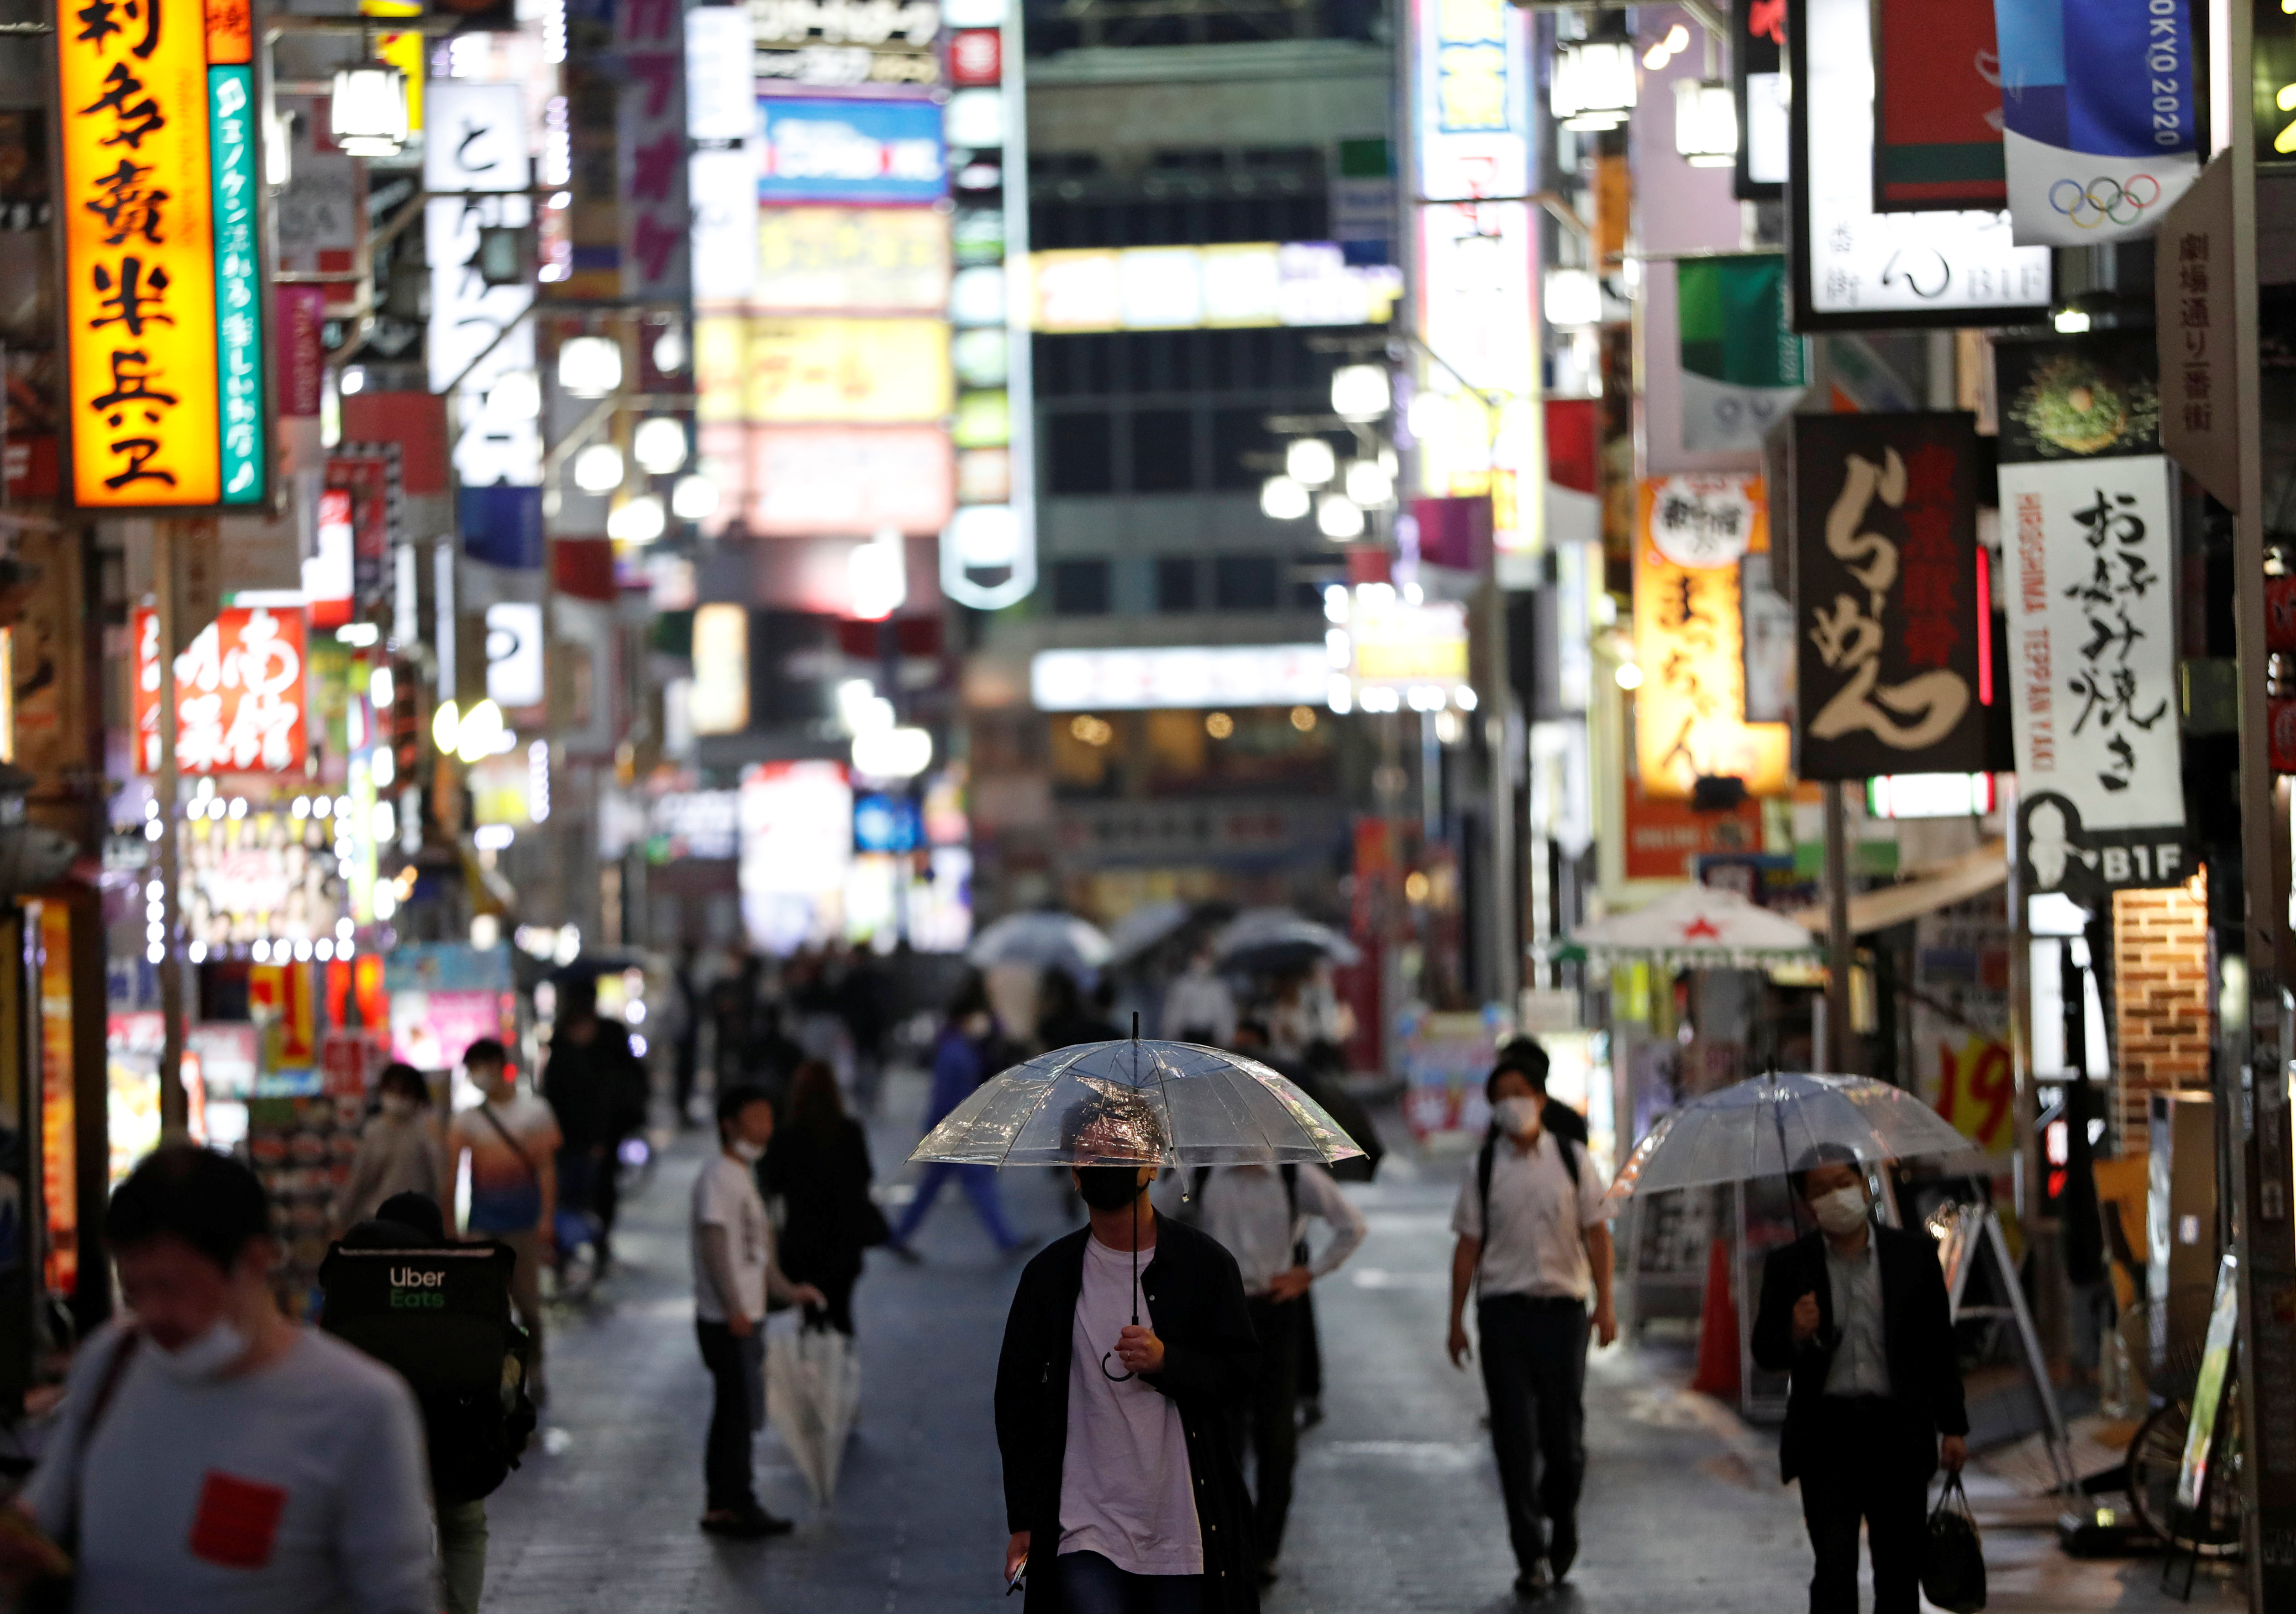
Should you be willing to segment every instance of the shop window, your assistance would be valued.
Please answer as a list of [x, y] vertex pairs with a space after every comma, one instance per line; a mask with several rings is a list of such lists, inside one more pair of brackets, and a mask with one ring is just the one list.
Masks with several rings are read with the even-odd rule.
[[1193, 557], [1164, 557], [1155, 561], [1156, 610], [1164, 613], [1191, 613], [1199, 608], [1198, 561]]
[[1130, 416], [1132, 461], [1131, 489], [1142, 493], [1189, 491], [1196, 487], [1196, 461], [1193, 415], [1188, 410], [1140, 410]]
[[1275, 557], [1253, 555], [1217, 556], [1214, 561], [1214, 604], [1218, 610], [1239, 612], [1270, 612], [1277, 609], [1278, 586], [1278, 564]]
[[1045, 446], [1047, 491], [1055, 495], [1093, 495], [1115, 491], [1111, 414], [1103, 411], [1052, 414], [1047, 416]]

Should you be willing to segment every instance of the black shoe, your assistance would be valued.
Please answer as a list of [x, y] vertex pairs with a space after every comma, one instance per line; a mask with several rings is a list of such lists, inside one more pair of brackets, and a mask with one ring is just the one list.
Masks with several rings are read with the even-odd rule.
[[1303, 1430], [1313, 1429], [1324, 1421], [1324, 1414], [1319, 1398], [1303, 1398], [1300, 1403], [1300, 1428]]
[[706, 1513], [700, 1521], [700, 1528], [705, 1532], [734, 1539], [754, 1540], [785, 1535], [794, 1529], [793, 1522], [772, 1515], [761, 1508], [753, 1506], [750, 1509]]
[[1554, 1521], [1550, 1532], [1548, 1558], [1553, 1583], [1559, 1585], [1563, 1580], [1575, 1560], [1578, 1545], [1575, 1520]]
[[1518, 1599], [1525, 1601], [1538, 1600], [1553, 1592], [1554, 1582], [1545, 1560], [1538, 1560], [1518, 1576], [1513, 1584], [1513, 1591]]

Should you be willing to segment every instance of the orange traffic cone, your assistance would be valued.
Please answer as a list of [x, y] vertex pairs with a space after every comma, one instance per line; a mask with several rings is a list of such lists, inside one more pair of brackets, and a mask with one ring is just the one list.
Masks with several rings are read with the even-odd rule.
[[1735, 1398], [1741, 1390], [1741, 1365], [1738, 1319], [1730, 1281], [1728, 1244], [1718, 1236], [1711, 1241], [1702, 1315], [1696, 1370], [1691, 1387], [1693, 1390], [1723, 1398]]

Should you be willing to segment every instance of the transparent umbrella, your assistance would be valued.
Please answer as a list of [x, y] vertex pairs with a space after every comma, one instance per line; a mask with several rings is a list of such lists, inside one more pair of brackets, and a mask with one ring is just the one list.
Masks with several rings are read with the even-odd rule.
[[983, 969], [1000, 964], [1019, 964], [1046, 968], [1061, 968], [1079, 978], [1089, 978], [1111, 959], [1111, 947], [1107, 937], [1086, 921], [1053, 910], [1009, 914], [983, 929], [968, 949], [969, 961]]
[[1868, 1077], [1772, 1072], [1693, 1100], [1660, 1118], [1618, 1173], [1608, 1197], [1618, 1200], [1639, 1193], [1785, 1175], [1796, 1168], [1809, 1150], [1826, 1143], [1847, 1148], [1863, 1166], [1897, 1158], [1960, 1153], [1976, 1145], [1909, 1092]]
[[975, 1091], [920, 1143], [911, 1159], [996, 1166], [1141, 1164], [1179, 1166], [1328, 1162], [1362, 1152], [1325, 1111], [1283, 1076], [1250, 1058], [1197, 1044], [1133, 1039], [1072, 1045], [1046, 1053], [1003, 1072]]

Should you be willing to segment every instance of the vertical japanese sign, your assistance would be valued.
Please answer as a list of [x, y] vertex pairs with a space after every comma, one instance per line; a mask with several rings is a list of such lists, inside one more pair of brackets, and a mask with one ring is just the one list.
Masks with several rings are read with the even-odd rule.
[[[302, 768], [306, 756], [305, 627], [301, 612], [234, 606], [222, 611], [173, 662], [177, 709], [176, 765], [185, 774], [235, 772], [283, 773]], [[133, 612], [135, 758], [139, 772], [154, 773], [159, 769], [161, 655], [157, 611], [141, 607]]]
[[[1500, 0], [1414, 0], [1413, 116], [1419, 164], [1414, 282], [1420, 332], [1442, 364], [1423, 363], [1417, 381], [1421, 391], [1451, 396], [1453, 404], [1419, 440], [1420, 493], [1435, 496], [1490, 495], [1495, 546], [1501, 555], [1535, 546], [1539, 536], [1538, 501], [1518, 497], [1518, 482], [1539, 480], [1534, 401], [1538, 361], [1533, 204], [1521, 200], [1531, 188], [1533, 147], [1525, 13]], [[1504, 408], [1496, 414], [1462, 390], [1462, 382], [1488, 395], [1515, 401], [1527, 429], [1516, 429]]]
[[1996, 0], [2009, 203], [2017, 242], [2028, 245], [2086, 246], [2147, 235], [2200, 172], [2194, 35], [2186, 0]]
[[1640, 531], [1633, 559], [1636, 659], [1644, 676], [1635, 697], [1637, 769], [1642, 791], [1653, 799], [1687, 799], [1700, 777], [1738, 776], [1753, 795], [1775, 794], [1787, 789], [1791, 730], [1784, 724], [1748, 725], [1745, 717], [1739, 561], [1750, 552], [1768, 545], [1762, 479], [1743, 475], [1682, 475], [1644, 480], [1639, 487]]
[[2151, 337], [2001, 343], [1996, 350], [2002, 421], [1999, 479], [2006, 575], [2011, 699], [2028, 889], [2092, 897], [2108, 888], [2181, 885], [2197, 865], [2186, 842], [2178, 728], [2171, 471], [2158, 449], [2160, 409]]
[[72, 1020], [71, 927], [70, 909], [61, 902], [45, 901], [33, 905], [37, 928], [41, 1118], [41, 1181], [45, 1242], [42, 1263], [45, 1288], [53, 1294], [69, 1294], [76, 1290], [78, 1270], [78, 1118]]
[[685, 36], [685, 14], [678, 0], [624, 0], [615, 6], [616, 46], [624, 75], [618, 111], [619, 169], [621, 177], [622, 293], [644, 302], [685, 303], [690, 290]]
[[526, 317], [535, 298], [534, 283], [489, 283], [481, 264], [489, 232], [526, 229], [532, 224], [531, 171], [522, 90], [516, 83], [446, 80], [430, 86], [423, 168], [425, 247], [432, 283], [426, 355], [430, 391], [459, 390], [462, 428], [453, 455], [455, 471], [465, 488], [539, 487], [542, 460], [533, 324]]
[[2234, 504], [2239, 496], [2236, 386], [2240, 376], [2234, 340], [2232, 163], [2229, 154], [2220, 154], [2163, 219], [2154, 253], [2156, 327], [2161, 373], [2166, 381], [2160, 430], [2162, 448], [2222, 503]]
[[1988, 697], [1989, 604], [1981, 598], [1975, 530], [1977, 444], [1973, 417], [1964, 414], [1798, 415], [1793, 421], [1794, 597], [1798, 642], [1799, 774], [1807, 780], [1858, 780], [1889, 773], [1981, 771], [1985, 766], [1982, 701]]
[[63, 236], [73, 502], [86, 509], [183, 509], [259, 506], [268, 499], [269, 458], [265, 414], [264, 284], [258, 202], [251, 20], [245, 0], [203, 8], [178, 0], [94, 0], [65, 9], [57, 33], [62, 193], [56, 201]]

